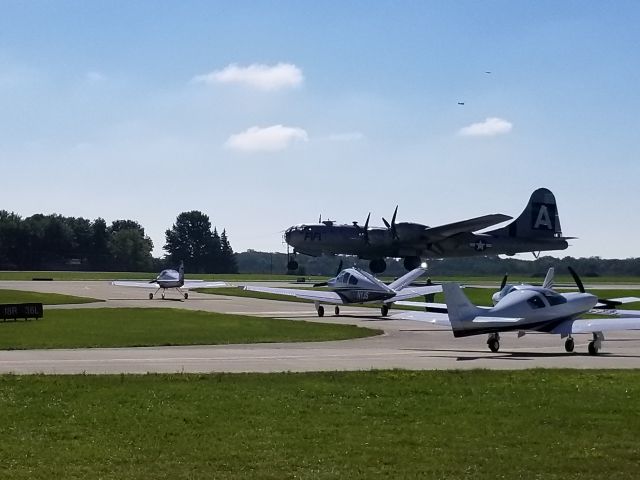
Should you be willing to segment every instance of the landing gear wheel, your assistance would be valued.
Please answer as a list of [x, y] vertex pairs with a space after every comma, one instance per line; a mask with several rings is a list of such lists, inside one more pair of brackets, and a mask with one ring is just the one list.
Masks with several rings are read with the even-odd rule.
[[383, 305], [381, 308], [381, 315], [384, 317], [386, 317], [389, 311], [389, 307], [387, 305]]
[[297, 270], [299, 266], [297, 261], [293, 260], [289, 260], [287, 264], [287, 268], [289, 271], [293, 271]]
[[404, 268], [409, 271], [419, 267], [422, 263], [420, 258], [415, 256], [413, 257], [405, 257], [403, 261]]
[[339, 316], [340, 312], [339, 306], [335, 306], [334, 312], [336, 316]]
[[185, 292], [184, 294], [184, 298], [185, 300], [188, 299], [188, 298], [189, 297], [188, 292]]
[[369, 267], [371, 272], [375, 274], [383, 273], [386, 269], [386, 263], [384, 259], [375, 259], [370, 261]]
[[565, 344], [565, 348], [566, 352], [573, 352], [575, 346], [574, 339], [570, 337], [566, 339]]
[[487, 342], [488, 345], [491, 352], [496, 353], [499, 351], [500, 346], [499, 339], [495, 337], [490, 337]]
[[599, 349], [596, 345], [594, 341], [590, 341], [588, 345], [588, 353], [593, 356], [598, 355], [599, 351]]
[[165, 297], [165, 293], [162, 293], [161, 296], [161, 297], [164, 301]]
[[153, 293], [149, 293], [149, 300], [153, 300], [154, 296], [154, 295]]
[[318, 306], [317, 311], [317, 313], [319, 317], [323, 317], [324, 315], [324, 307], [322, 306]]

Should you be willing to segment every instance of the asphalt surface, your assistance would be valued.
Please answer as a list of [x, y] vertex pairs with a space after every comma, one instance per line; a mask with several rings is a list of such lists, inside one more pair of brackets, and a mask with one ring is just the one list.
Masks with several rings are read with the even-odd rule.
[[167, 293], [167, 300], [147, 300], [148, 290], [113, 286], [108, 282], [32, 282], [2, 281], [0, 288], [71, 294], [106, 300], [98, 303], [52, 307], [48, 308], [167, 307], [326, 322], [346, 323], [384, 330], [384, 335], [361, 339], [330, 342], [284, 343], [240, 345], [136, 348], [33, 350], [0, 351], [0, 373], [110, 374], [160, 372], [263, 372], [384, 369], [391, 368], [418, 369], [445, 369], [608, 368], [640, 368], [640, 331], [616, 333], [608, 336], [598, 357], [587, 355], [588, 335], [577, 335], [575, 352], [568, 355], [564, 350], [564, 341], [554, 335], [530, 334], [518, 339], [516, 333], [501, 334], [501, 351], [494, 354], [487, 349], [485, 336], [455, 339], [449, 330], [418, 322], [381, 319], [376, 308], [341, 307], [341, 317], [334, 317], [332, 308], [326, 307], [327, 315], [319, 320], [312, 304], [306, 304], [202, 294], [191, 292], [189, 300], [183, 301], [175, 291]]

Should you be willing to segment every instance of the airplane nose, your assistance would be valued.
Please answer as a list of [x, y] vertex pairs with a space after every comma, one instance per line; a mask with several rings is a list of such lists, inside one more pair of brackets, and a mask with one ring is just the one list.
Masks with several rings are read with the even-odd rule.
[[285, 240], [288, 243], [290, 243], [292, 232], [292, 227], [286, 229], [284, 234]]

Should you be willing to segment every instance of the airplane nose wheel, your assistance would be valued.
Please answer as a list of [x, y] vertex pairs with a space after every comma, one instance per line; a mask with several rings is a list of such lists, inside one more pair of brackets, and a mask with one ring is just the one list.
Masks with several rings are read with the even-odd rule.
[[318, 306], [317, 311], [317, 313], [319, 317], [323, 317], [324, 315], [324, 307], [322, 306]]
[[494, 333], [496, 334], [490, 334], [488, 339], [487, 342], [489, 348], [491, 352], [496, 353], [499, 351], [500, 345], [499, 338], [500, 338], [498, 333]]
[[335, 306], [334, 312], [336, 316], [339, 316], [340, 312], [339, 306]]
[[185, 300], [188, 299], [188, 294], [186, 291], [184, 294], [184, 298]]
[[389, 307], [387, 305], [383, 305], [381, 308], [381, 315], [384, 317], [386, 317], [389, 311]]
[[575, 346], [574, 339], [570, 337], [568, 337], [565, 342], [565, 348], [566, 352], [573, 352]]
[[154, 295], [153, 293], [149, 293], [149, 300], [153, 300], [154, 296]]

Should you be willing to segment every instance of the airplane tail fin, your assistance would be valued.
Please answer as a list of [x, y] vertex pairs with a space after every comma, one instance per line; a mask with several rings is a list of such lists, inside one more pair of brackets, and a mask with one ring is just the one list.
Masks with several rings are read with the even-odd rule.
[[389, 288], [395, 291], [401, 290], [403, 288], [411, 284], [415, 280], [421, 276], [427, 271], [426, 268], [418, 267], [404, 275], [388, 285]]
[[180, 282], [184, 282], [184, 263], [185, 262], [181, 261], [178, 272], [179, 274], [179, 280]]
[[537, 238], [558, 238], [562, 237], [562, 232], [555, 197], [551, 191], [545, 188], [539, 188], [533, 192], [527, 205], [519, 217], [505, 227], [487, 233], [499, 236]]
[[443, 290], [449, 318], [452, 328], [455, 337], [462, 336], [464, 331], [468, 330], [468, 326], [477, 316], [481, 315], [483, 311], [470, 302], [470, 301], [463, 292], [458, 283], [443, 283]]
[[552, 289], [553, 289], [554, 283], [554, 268], [550, 267], [547, 273], [542, 286], [543, 288]]

